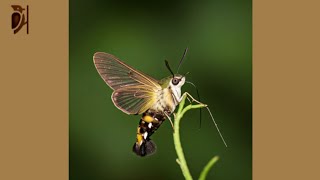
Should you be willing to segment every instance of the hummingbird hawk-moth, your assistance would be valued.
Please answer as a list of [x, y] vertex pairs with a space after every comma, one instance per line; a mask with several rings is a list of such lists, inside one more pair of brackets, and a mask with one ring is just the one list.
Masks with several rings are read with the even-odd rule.
[[[111, 98], [115, 106], [126, 114], [133, 115], [142, 114], [137, 130], [136, 141], [133, 146], [133, 151], [139, 156], [144, 156], [153, 154], [156, 149], [156, 145], [150, 138], [153, 133], [159, 128], [164, 121], [168, 118], [173, 126], [172, 122], [170, 118], [176, 107], [181, 102], [183, 96], [187, 96], [199, 103], [201, 103], [196, 100], [187, 92], [181, 95], [181, 87], [185, 84], [186, 80], [185, 75], [175, 74], [171, 70], [167, 61], [166, 64], [171, 73], [171, 75], [160, 80], [155, 79], [139, 71], [128, 65], [115, 56], [114, 55], [102, 52], [96, 52], [93, 57], [94, 64], [98, 72], [104, 81], [113, 91]], [[179, 64], [179, 68], [184, 57], [187, 51], [187, 48]]]

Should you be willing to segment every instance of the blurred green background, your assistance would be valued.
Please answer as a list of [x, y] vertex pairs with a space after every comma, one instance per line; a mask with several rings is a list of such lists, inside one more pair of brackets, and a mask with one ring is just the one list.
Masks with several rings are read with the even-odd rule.
[[[203, 167], [213, 156], [217, 155], [221, 158], [208, 175], [208, 179], [246, 179], [252, 179], [252, 41], [252, 5], [250, 0], [240, 1], [236, 0], [186, 1], [142, 1], [70, 0], [70, 139], [70, 180], [117, 179], [184, 179], [181, 171], [175, 160], [177, 156], [173, 146], [172, 129], [167, 120], [152, 137], [158, 148], [156, 155], [143, 158], [135, 156], [131, 150], [136, 137], [136, 129], [140, 116], [129, 116], [123, 113], [114, 106], [110, 98], [112, 91], [101, 79], [94, 67], [92, 57], [95, 52], [100, 51], [111, 53], [137, 69], [158, 79], [168, 76], [169, 72], [164, 65], [164, 59], [168, 60], [175, 71], [179, 61], [185, 48], [189, 46], [189, 52], [180, 70], [182, 74], [190, 72], [186, 79], [195, 83], [199, 90], [202, 101], [209, 105], [224, 137], [228, 144], [228, 149], [224, 146], [207, 112], [203, 110], [202, 126], [199, 131], [199, 110], [189, 111], [181, 122], [181, 132], [182, 144], [191, 173], [196, 180]], [[196, 92], [192, 86], [184, 85], [182, 92], [188, 91], [196, 97]]]

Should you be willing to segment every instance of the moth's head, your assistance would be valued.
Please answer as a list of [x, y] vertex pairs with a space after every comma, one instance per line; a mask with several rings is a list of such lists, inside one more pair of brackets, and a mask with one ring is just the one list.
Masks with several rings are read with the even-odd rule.
[[171, 77], [170, 82], [170, 86], [175, 87], [182, 87], [184, 84], [186, 79], [185, 76], [183, 76], [179, 74], [175, 74], [174, 77]]

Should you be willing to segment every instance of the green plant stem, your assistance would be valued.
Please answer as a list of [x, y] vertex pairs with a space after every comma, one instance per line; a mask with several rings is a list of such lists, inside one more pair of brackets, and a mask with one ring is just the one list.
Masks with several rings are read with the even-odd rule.
[[205, 107], [207, 105], [202, 104], [192, 105], [191, 104], [183, 108], [185, 103], [186, 96], [184, 96], [181, 101], [179, 107], [177, 114], [175, 115], [174, 126], [174, 134], [173, 132], [174, 143], [176, 151], [178, 157], [177, 161], [180, 166], [180, 167], [185, 178], [185, 179], [190, 180], [192, 180], [193, 179], [188, 168], [187, 163], [185, 159], [181, 143], [180, 138], [180, 134], [179, 129], [180, 121], [185, 113], [189, 110], [192, 109]]
[[[208, 105], [203, 104], [189, 105], [184, 108], [186, 96], [183, 96], [183, 97], [180, 103], [179, 108], [176, 115], [175, 114], [174, 125], [174, 131], [173, 135], [174, 143], [176, 151], [178, 158], [176, 161], [179, 165], [186, 180], [191, 180], [193, 179], [188, 168], [183, 151], [180, 139], [180, 131], [179, 133], [180, 122], [183, 116], [188, 110], [206, 107]], [[205, 180], [208, 173], [214, 164], [218, 161], [219, 158], [220, 157], [216, 156], [211, 159], [203, 169], [199, 177], [199, 180]]]
[[216, 156], [212, 158], [204, 168], [201, 173], [199, 177], [199, 180], [205, 180], [208, 173], [213, 165], [218, 161], [219, 158], [220, 157]]

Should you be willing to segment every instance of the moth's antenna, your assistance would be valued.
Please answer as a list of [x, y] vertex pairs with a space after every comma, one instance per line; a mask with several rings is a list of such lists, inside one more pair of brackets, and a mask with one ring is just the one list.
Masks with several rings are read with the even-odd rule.
[[[184, 81], [189, 84], [190, 84], [194, 87], [195, 87], [197, 93], [198, 99], [200, 101], [201, 103], [201, 101], [198, 89], [197, 88], [195, 85], [194, 83], [193, 85], [193, 83], [189, 81]], [[202, 113], [201, 108], [199, 109], [200, 111], [200, 121], [199, 130], [201, 127]], [[186, 73], [186, 74], [187, 75], [189, 72]]]
[[174, 79], [174, 74], [169, 65], [168, 61], [166, 60], [165, 59], [165, 64], [168, 69], [171, 73]]
[[220, 136], [226, 147], [227, 147], [227, 145], [219, 129], [217, 124], [214, 119], [210, 110], [208, 106], [206, 106], [207, 109], [213, 121]]
[[178, 66], [177, 73], [178, 73], [181, 65], [185, 57], [187, 52], [188, 52], [188, 46], [185, 50], [181, 59]]

